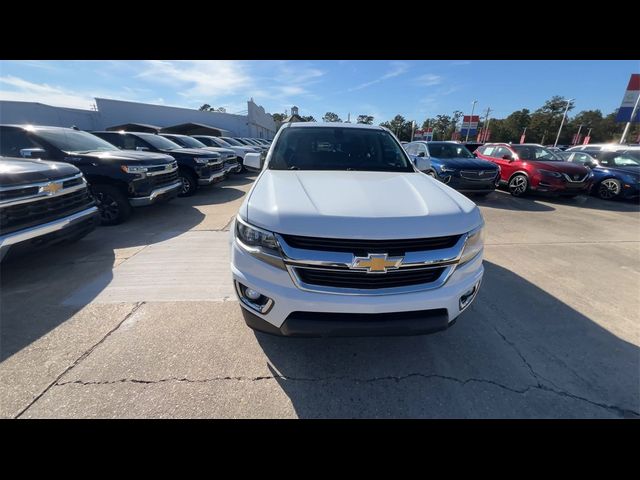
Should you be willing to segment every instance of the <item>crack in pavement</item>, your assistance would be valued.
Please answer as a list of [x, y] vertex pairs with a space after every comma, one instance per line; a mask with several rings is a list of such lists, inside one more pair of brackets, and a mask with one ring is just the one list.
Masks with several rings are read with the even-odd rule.
[[122, 324], [138, 311], [138, 310], [146, 302], [138, 302], [134, 305], [129, 313], [113, 328], [108, 332], [96, 343], [84, 352], [70, 365], [59, 375], [39, 394], [24, 408], [13, 418], [17, 418], [21, 416], [55, 385], [58, 385], [59, 380], [66, 374], [86, 358], [113, 333], [120, 328]]
[[393, 381], [400, 382], [411, 378], [438, 379], [455, 382], [463, 386], [472, 383], [482, 383], [489, 384], [516, 394], [524, 395], [533, 390], [540, 390], [587, 403], [605, 409], [613, 411], [624, 418], [635, 418], [640, 417], [640, 413], [613, 405], [596, 402], [561, 390], [557, 390], [541, 384], [529, 385], [523, 389], [519, 389], [502, 384], [493, 380], [478, 378], [459, 379], [451, 376], [435, 374], [411, 373], [403, 376], [388, 376], [368, 378], [360, 378], [344, 376], [334, 376], [310, 378], [304, 377], [289, 377], [281, 375], [272, 375], [251, 377], [243, 376], [225, 376], [200, 379], [192, 379], [184, 377], [171, 377], [157, 380], [129, 379], [108, 380], [102, 381], [87, 381], [77, 380], [59, 383], [55, 386], [63, 386], [75, 384], [84, 386], [99, 385], [110, 385], [120, 383], [151, 384], [158, 384], [170, 382], [199, 383], [205, 383], [221, 381], [245, 381], [252, 382], [266, 380], [280, 380], [300, 382], [352, 381], [358, 383], [370, 383], [382, 381]]

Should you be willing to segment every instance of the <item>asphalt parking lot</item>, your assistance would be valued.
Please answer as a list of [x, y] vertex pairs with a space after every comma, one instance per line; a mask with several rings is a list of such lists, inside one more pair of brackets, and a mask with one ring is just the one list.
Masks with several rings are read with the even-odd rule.
[[323, 339], [278, 338], [251, 331], [244, 323], [229, 278], [228, 227], [252, 181], [253, 176], [236, 176], [216, 187], [203, 189], [195, 196], [136, 211], [130, 222], [117, 227], [101, 227], [73, 246], [60, 246], [5, 263], [1, 268], [0, 345], [0, 416], [26, 418], [61, 417], [84, 418], [181, 417], [242, 418], [637, 418], [640, 413], [640, 210], [637, 202], [608, 202], [584, 196], [575, 199], [515, 198], [501, 191], [476, 201], [481, 207], [487, 226], [484, 282], [478, 298], [450, 330], [422, 337]]

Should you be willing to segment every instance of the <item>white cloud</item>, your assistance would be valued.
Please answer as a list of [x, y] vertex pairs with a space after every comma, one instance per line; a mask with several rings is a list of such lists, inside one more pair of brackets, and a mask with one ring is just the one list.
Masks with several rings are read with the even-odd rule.
[[2, 88], [0, 91], [0, 100], [35, 102], [43, 103], [49, 105], [83, 109], [88, 110], [94, 102], [94, 96], [86, 92], [74, 92], [58, 87], [45, 84], [38, 84], [13, 76], [4, 76], [0, 78], [0, 84], [11, 87], [11, 89]]
[[409, 69], [409, 65], [404, 62], [391, 62], [390, 64], [392, 68], [390, 71], [378, 78], [361, 84], [355, 87], [348, 89], [348, 91], [353, 91], [360, 90], [366, 88], [370, 86], [401, 75], [405, 73]]
[[242, 90], [252, 86], [252, 79], [247, 71], [247, 67], [241, 62], [235, 61], [188, 61], [184, 60], [176, 61], [163, 61], [153, 60], [145, 62], [145, 68], [136, 76], [147, 81], [168, 84], [182, 89], [179, 93], [185, 97], [201, 101], [209, 101], [223, 95], [238, 94]]
[[432, 86], [437, 85], [441, 83], [443, 79], [441, 76], [433, 74], [428, 73], [414, 79], [414, 83], [421, 86]]

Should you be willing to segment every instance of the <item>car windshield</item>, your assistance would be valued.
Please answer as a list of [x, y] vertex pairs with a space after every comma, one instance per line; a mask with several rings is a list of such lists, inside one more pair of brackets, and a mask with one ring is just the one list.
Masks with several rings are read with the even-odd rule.
[[164, 137], [185, 147], [192, 148], [201, 148], [206, 147], [206, 145], [194, 138], [184, 135], [186, 136], [168, 137]]
[[531, 161], [562, 161], [562, 159], [553, 152], [546, 148], [540, 146], [530, 145], [511, 145], [511, 148], [516, 151], [520, 160]]
[[433, 142], [428, 142], [429, 155], [438, 158], [446, 159], [455, 158], [474, 158], [465, 146], [458, 144], [441, 142], [443, 143]]
[[218, 146], [225, 147], [231, 147], [232, 145], [224, 140], [220, 138], [217, 138], [213, 139], [214, 144], [215, 142]]
[[241, 138], [234, 138], [240, 145], [249, 146], [253, 146], [250, 143], [245, 140]]
[[150, 144], [154, 147], [159, 149], [166, 150], [174, 150], [182, 148], [181, 146], [174, 142], [166, 138], [159, 135], [146, 133], [140, 133], [135, 134]]
[[222, 137], [222, 140], [226, 142], [231, 145], [236, 146], [246, 146], [236, 140], [228, 137]]
[[354, 128], [307, 127], [299, 128], [286, 128], [280, 135], [274, 147], [272, 157], [269, 163], [269, 169], [278, 170], [344, 170], [410, 172], [415, 171], [405, 152], [388, 131], [381, 130]]
[[87, 132], [70, 129], [39, 129], [35, 131], [36, 135], [63, 151], [71, 153], [83, 153], [97, 151], [109, 151], [118, 150], [118, 148], [104, 140]]
[[640, 152], [632, 151], [628, 151], [626, 152], [614, 152], [602, 155], [602, 161], [608, 165], [611, 165], [621, 167], [635, 167], [640, 166]]

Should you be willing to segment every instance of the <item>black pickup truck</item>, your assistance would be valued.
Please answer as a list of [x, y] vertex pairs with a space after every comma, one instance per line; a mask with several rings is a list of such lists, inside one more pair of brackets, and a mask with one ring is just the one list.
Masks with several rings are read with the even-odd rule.
[[151, 133], [122, 131], [97, 131], [92, 133], [123, 150], [146, 151], [169, 154], [176, 159], [179, 169], [178, 174], [182, 182], [182, 189], [179, 196], [190, 196], [194, 194], [200, 185], [210, 185], [223, 178], [225, 174], [223, 161], [219, 153], [201, 149], [185, 148], [160, 135]]
[[130, 216], [133, 207], [148, 205], [177, 196], [183, 184], [178, 177], [178, 168], [175, 159], [167, 155], [145, 152], [123, 152], [107, 142], [89, 133], [69, 128], [37, 126], [11, 125], [0, 125], [0, 155], [4, 156], [61, 161], [74, 165], [82, 172], [89, 183], [90, 189], [98, 205], [103, 225], [114, 225], [122, 222]]
[[188, 135], [174, 134], [159, 134], [184, 148], [194, 148], [203, 149], [219, 153], [223, 161], [226, 174], [233, 173], [239, 173], [242, 168], [242, 166], [235, 153], [232, 149], [206, 145], [198, 140]]
[[0, 157], [0, 261], [11, 250], [12, 252], [45, 246], [66, 241], [70, 242], [78, 240], [93, 230], [99, 222], [99, 211], [88, 189], [87, 183], [80, 170], [69, 164], [63, 163]]

